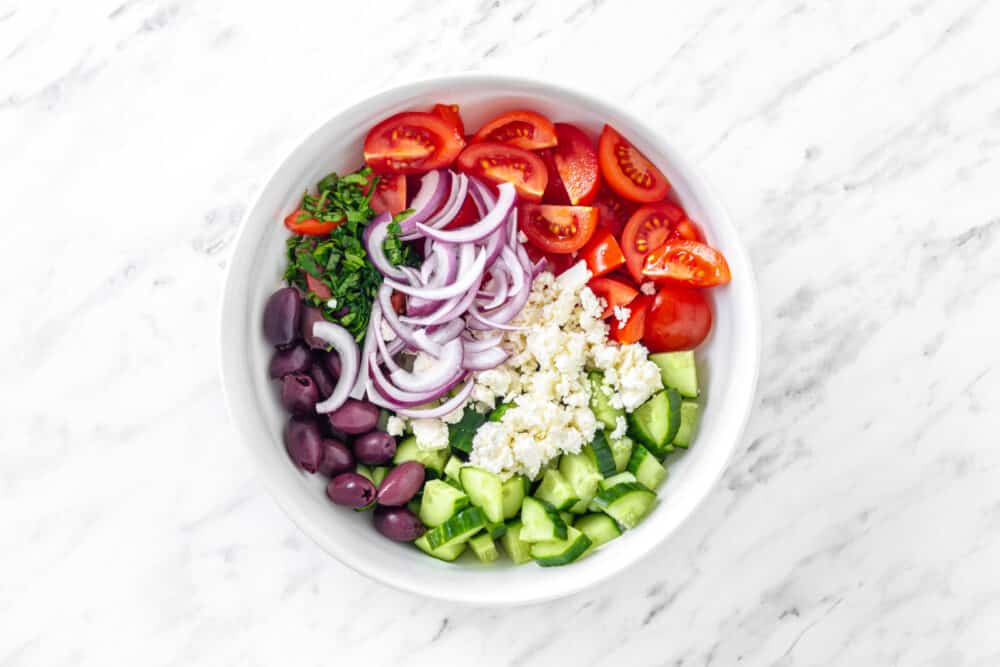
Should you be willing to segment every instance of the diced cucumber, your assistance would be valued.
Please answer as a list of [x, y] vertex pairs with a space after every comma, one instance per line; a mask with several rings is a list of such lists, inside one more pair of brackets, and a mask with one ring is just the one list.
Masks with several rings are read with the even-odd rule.
[[615, 474], [616, 470], [615, 457], [611, 447], [603, 431], [597, 430], [592, 441], [585, 450], [590, 453], [599, 472], [605, 477]]
[[576, 494], [572, 486], [558, 470], [551, 468], [546, 471], [538, 488], [535, 492], [535, 497], [548, 502], [559, 510], [569, 509], [581, 499]]
[[415, 436], [409, 436], [401, 441], [398, 445], [392, 462], [397, 465], [406, 461], [417, 461], [423, 464], [430, 478], [439, 478], [442, 474], [450, 451], [446, 448], [435, 450], [423, 450], [417, 447]]
[[560, 516], [567, 527], [572, 526], [576, 515], [568, 511], [560, 511]]
[[389, 470], [389, 467], [383, 466], [378, 466], [371, 470], [373, 484], [377, 487], [379, 486]]
[[630, 458], [634, 443], [631, 438], [626, 436], [619, 439], [610, 441], [610, 446], [614, 459], [616, 472], [620, 473], [626, 470], [627, 464]]
[[355, 472], [363, 477], [367, 479], [377, 486], [375, 483], [371, 469], [367, 466], [362, 464], [357, 464], [355, 467]]
[[677, 433], [674, 439], [673, 444], [679, 447], [686, 448], [690, 446], [698, 421], [700, 409], [699, 405], [693, 401], [682, 401], [680, 411], [680, 425]]
[[505, 534], [506, 530], [506, 524], [503, 522], [499, 522], [497, 523], [487, 523], [486, 529], [489, 534], [493, 539], [497, 539], [501, 537]]
[[483, 533], [470, 538], [468, 543], [476, 557], [482, 562], [487, 563], [492, 562], [497, 560], [499, 556], [494, 540], [488, 533]]
[[502, 545], [506, 553], [515, 564], [522, 564], [531, 561], [531, 556], [530, 551], [531, 545], [521, 539], [522, 524], [521, 521], [513, 521], [507, 524], [507, 529], [505, 533], [500, 539]]
[[665, 387], [675, 388], [682, 396], [692, 398], [697, 397], [699, 393], [697, 371], [694, 352], [692, 350], [651, 354], [648, 358], [660, 368], [662, 381]]
[[521, 475], [515, 475], [503, 482], [501, 490], [502, 498], [503, 515], [504, 519], [514, 518], [519, 514], [523, 500], [528, 495], [529, 483], [527, 478]]
[[526, 497], [522, 505], [520, 539], [526, 542], [533, 542], [565, 539], [567, 534], [567, 528], [558, 511], [548, 502], [531, 497]]
[[638, 482], [649, 489], [655, 491], [667, 476], [667, 472], [663, 465], [644, 447], [640, 445], [634, 448], [628, 467], [628, 471], [634, 474]]
[[656, 503], [656, 494], [637, 482], [623, 482], [601, 491], [595, 498], [595, 503], [607, 514], [620, 523], [629, 528], [633, 528], [640, 523]]
[[579, 500], [572, 506], [571, 511], [578, 513], [584, 513], [588, 504], [596, 494], [599, 482], [602, 478], [597, 465], [588, 453], [563, 454], [559, 463], [559, 470], [562, 475], [570, 484]]
[[426, 534], [415, 540], [414, 544], [421, 550], [434, 558], [450, 562], [458, 558], [465, 550], [467, 546], [466, 542], [453, 543], [433, 549], [430, 545]]
[[502, 403], [492, 410], [487, 417], [487, 421], [494, 422], [500, 422], [502, 419], [504, 414], [510, 409], [516, 406], [516, 402], [512, 401], [513, 402]]
[[500, 477], [489, 471], [475, 466], [463, 466], [460, 473], [462, 485], [472, 504], [482, 508], [488, 521], [494, 523], [503, 521], [504, 517], [503, 509], [502, 484]]
[[477, 507], [469, 507], [448, 519], [442, 524], [430, 530], [425, 534], [432, 549], [437, 549], [442, 546], [465, 542], [483, 528], [486, 524], [486, 518], [482, 510]]
[[430, 480], [425, 483], [422, 498], [419, 517], [426, 526], [433, 528], [439, 526], [454, 515], [468, 506], [470, 502], [468, 496], [444, 481], [438, 480]]
[[668, 447], [680, 425], [680, 396], [676, 389], [668, 388], [667, 390], [659, 392], [653, 396], [629, 415], [629, 434], [658, 456], [663, 457], [670, 451]]
[[445, 478], [456, 481], [461, 487], [460, 476], [460, 471], [464, 464], [463, 461], [456, 456], [451, 456], [444, 467], [443, 471]]
[[585, 534], [573, 527], [569, 527], [565, 538], [558, 540], [537, 542], [531, 545], [531, 555], [539, 565], [547, 567], [566, 565], [580, 558], [591, 545], [591, 540]]
[[387, 431], [388, 420], [390, 416], [392, 416], [391, 412], [383, 408], [384, 409], [380, 409], [376, 424], [375, 430], [382, 431]]
[[416, 496], [410, 501], [407, 503], [407, 507], [410, 511], [419, 516], [422, 503], [422, 493]]
[[611, 405], [611, 397], [605, 394], [601, 388], [603, 383], [603, 373], [595, 371], [588, 375], [591, 390], [590, 405], [592, 411], [596, 419], [603, 424], [608, 431], [612, 431], [616, 428], [617, 418], [625, 415], [625, 410], [622, 408], [616, 408]]
[[618, 484], [627, 483], [634, 483], [638, 481], [634, 474], [626, 470], [625, 472], [619, 473], [603, 480], [599, 484], [599, 492]]
[[573, 526], [589, 537], [595, 548], [599, 547], [621, 535], [622, 532], [615, 520], [603, 513], [593, 513], [578, 518]]

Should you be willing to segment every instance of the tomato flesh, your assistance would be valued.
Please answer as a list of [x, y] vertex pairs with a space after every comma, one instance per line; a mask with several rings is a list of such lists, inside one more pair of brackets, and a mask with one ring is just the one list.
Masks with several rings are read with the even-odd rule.
[[458, 105], [454, 104], [449, 105], [440, 103], [433, 106], [432, 113], [440, 117], [454, 127], [459, 136], [465, 136], [464, 122], [461, 117]]
[[557, 169], [554, 154], [552, 149], [545, 149], [537, 152], [545, 164], [548, 178], [547, 185], [542, 198], [542, 203], [557, 205], [570, 205], [570, 199], [568, 194]]
[[554, 159], [556, 170], [568, 196], [569, 202], [575, 205], [588, 205], [592, 203], [597, 193], [599, 182], [598, 156], [592, 142], [586, 134], [574, 125], [563, 123], [556, 123], [555, 128], [558, 143], [554, 153]]
[[589, 241], [596, 227], [597, 219], [597, 211], [590, 207], [559, 206], [538, 204], [527, 204], [521, 206], [518, 212], [518, 225], [531, 242], [540, 249], [548, 253], [566, 254], [579, 250]]
[[462, 172], [482, 179], [492, 184], [509, 182], [514, 185], [519, 196], [525, 200], [535, 202], [540, 201], [547, 185], [548, 177], [544, 162], [534, 153], [511, 145], [493, 142], [481, 142], [472, 144], [465, 148], [458, 157], [458, 167]]
[[599, 140], [598, 152], [601, 172], [608, 185], [621, 196], [640, 203], [649, 203], [663, 199], [671, 187], [669, 182], [660, 170], [633, 145], [613, 128], [609, 125], [605, 125]]
[[[399, 174], [385, 174], [380, 175], [370, 202], [370, 206], [377, 213], [388, 212], [394, 215], [405, 210], [407, 197], [407, 179], [405, 175]], [[366, 195], [369, 187], [365, 187]]]
[[473, 142], [489, 141], [507, 144], [527, 150], [536, 150], [551, 147], [557, 145], [557, 139], [555, 127], [549, 119], [535, 112], [524, 110], [518, 110], [503, 114], [486, 123], [473, 137]]
[[463, 227], [478, 221], [480, 218], [478, 210], [471, 196], [467, 196], [461, 207], [452, 221], [445, 225], [444, 229], [453, 229]]
[[626, 260], [627, 269], [636, 282], [642, 282], [646, 256], [671, 238], [676, 225], [686, 218], [684, 211], [678, 206], [670, 202], [661, 202], [641, 207], [629, 218], [621, 235], [621, 244]]
[[729, 283], [731, 279], [730, 269], [723, 255], [713, 248], [703, 243], [682, 239], [668, 241], [648, 254], [642, 270], [643, 275], [656, 281], [666, 280], [683, 283], [692, 287], [711, 287]]
[[588, 286], [596, 296], [603, 298], [607, 304], [600, 317], [605, 319], [613, 315], [615, 307], [626, 307], [639, 296], [640, 292], [628, 284], [609, 278], [599, 277], [589, 280]]
[[541, 250], [529, 242], [524, 245], [526, 251], [533, 264], [542, 259], [546, 260], [547, 264], [546, 270], [557, 276], [574, 264], [576, 260], [573, 254], [566, 254], [546, 253]]
[[330, 233], [343, 222], [343, 219], [335, 221], [323, 221], [313, 218], [311, 214], [301, 209], [297, 209], [284, 218], [284, 225], [291, 231], [296, 234], [305, 235], [324, 235]]
[[703, 290], [674, 286], [664, 286], [659, 289], [646, 317], [644, 325], [643, 344], [652, 352], [666, 352], [693, 349], [703, 342], [711, 329], [712, 321], [712, 310]]
[[622, 198], [608, 188], [602, 185], [598, 190], [594, 204], [599, 212], [599, 225], [608, 229], [616, 238], [620, 236], [622, 229], [637, 207], [634, 203]]
[[625, 264], [625, 257], [617, 241], [608, 229], [602, 228], [597, 228], [587, 243], [580, 251], [580, 257], [584, 259], [593, 276], [602, 276]]
[[622, 344], [633, 344], [643, 339], [648, 313], [653, 300], [652, 295], [640, 294], [626, 307], [630, 310], [628, 318], [623, 324], [616, 319], [612, 319], [609, 326], [609, 337], [613, 340]]
[[367, 135], [364, 145], [365, 162], [377, 173], [392, 173], [405, 174], [420, 173], [450, 165], [465, 146], [465, 140], [456, 128], [436, 114], [420, 112], [404, 112], [390, 117], [376, 125]]

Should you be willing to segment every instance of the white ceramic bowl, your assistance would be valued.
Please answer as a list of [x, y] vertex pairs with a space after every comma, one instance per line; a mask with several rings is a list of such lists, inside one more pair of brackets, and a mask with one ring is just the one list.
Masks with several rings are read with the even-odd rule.
[[[333, 116], [300, 142], [269, 178], [243, 222], [229, 264], [222, 305], [221, 355], [224, 387], [232, 417], [244, 446], [255, 460], [270, 491], [289, 516], [325, 550], [356, 571], [397, 588], [437, 598], [486, 605], [523, 604], [568, 595], [620, 573], [670, 536], [704, 499], [720, 475], [741, 434], [752, 403], [759, 362], [759, 323], [755, 287], [748, 257], [725, 210], [692, 165], [633, 115], [587, 94], [542, 82], [483, 74], [469, 74], [427, 80], [381, 92]], [[732, 284], [710, 291], [716, 320], [709, 341], [699, 349], [699, 365], [705, 390], [703, 415], [695, 445], [672, 466], [668, 482], [660, 489], [660, 504], [641, 525], [584, 560], [565, 567], [513, 566], [503, 560], [491, 567], [463, 559], [449, 564], [429, 558], [410, 545], [391, 542], [372, 529], [370, 513], [356, 513], [333, 505], [325, 498], [323, 478], [299, 472], [286, 455], [281, 436], [285, 415], [266, 371], [271, 351], [261, 332], [262, 310], [268, 295], [278, 287], [284, 264], [284, 244], [287, 234], [280, 220], [296, 206], [302, 192], [331, 170], [346, 171], [361, 165], [363, 140], [368, 129], [387, 116], [407, 109], [427, 109], [439, 101], [459, 104], [467, 127], [473, 129], [500, 112], [517, 108], [531, 108], [555, 120], [576, 123], [596, 137], [605, 121], [617, 128], [665, 172], [689, 215], [703, 227], [710, 242], [727, 256], [732, 272]]]

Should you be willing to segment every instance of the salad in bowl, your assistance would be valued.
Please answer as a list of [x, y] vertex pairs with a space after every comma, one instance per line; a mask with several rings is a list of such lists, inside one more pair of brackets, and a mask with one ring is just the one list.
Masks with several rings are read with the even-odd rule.
[[741, 279], [684, 208], [663, 170], [608, 119], [596, 134], [570, 116], [551, 117], [527, 105], [503, 109], [475, 127], [466, 127], [462, 108], [446, 100], [385, 115], [369, 127], [353, 167], [305, 185], [297, 204], [272, 221], [287, 228], [282, 284], [266, 298], [257, 326], [272, 349], [267, 372], [286, 415], [282, 435], [289, 466], [322, 480], [328, 512], [365, 512], [375, 533], [441, 561], [465, 559], [553, 567], [579, 563], [655, 514], [671, 465], [699, 443], [699, 420], [705, 406], [697, 351], [713, 330], [713, 289]]

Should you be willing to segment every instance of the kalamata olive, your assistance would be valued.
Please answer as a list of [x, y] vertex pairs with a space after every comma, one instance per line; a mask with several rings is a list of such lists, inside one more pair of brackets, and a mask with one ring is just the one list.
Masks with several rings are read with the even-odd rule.
[[312, 377], [304, 373], [294, 373], [285, 376], [282, 381], [281, 402], [292, 414], [301, 415], [307, 415], [315, 413], [316, 404], [320, 400], [317, 386]]
[[265, 307], [263, 321], [263, 326], [265, 337], [272, 345], [283, 346], [292, 343], [298, 336], [302, 306], [298, 291], [291, 287], [287, 287], [278, 290], [269, 298]]
[[343, 472], [334, 477], [327, 486], [327, 494], [330, 500], [336, 504], [354, 508], [366, 507], [375, 499], [375, 488], [371, 481], [354, 472]]
[[380, 465], [392, 459], [396, 450], [396, 439], [387, 433], [379, 431], [372, 431], [355, 439], [352, 446], [354, 454], [358, 461], [367, 465]]
[[297, 373], [306, 372], [310, 367], [312, 359], [309, 350], [303, 345], [297, 344], [289, 348], [276, 350], [271, 359], [269, 367], [269, 373], [272, 378], [279, 379], [291, 373]]
[[392, 468], [386, 475], [379, 486], [377, 497], [379, 504], [389, 506], [399, 506], [404, 505], [414, 497], [423, 485], [425, 477], [425, 466], [417, 461], [407, 461]]
[[294, 462], [300, 467], [308, 472], [313, 473], [318, 469], [323, 454], [321, 445], [322, 437], [319, 426], [313, 418], [294, 416], [289, 419], [284, 432], [284, 440], [287, 451]]
[[330, 345], [322, 339], [313, 336], [313, 326], [315, 322], [322, 321], [326, 321], [319, 308], [308, 306], [304, 306], [301, 318], [301, 334], [303, 339], [308, 346], [314, 349], [325, 349]]
[[326, 368], [334, 379], [339, 378], [341, 373], [341, 361], [338, 354], [331, 350], [330, 352], [326, 353], [324, 357]]
[[320, 357], [320, 353], [314, 352], [312, 365], [308, 371], [315, 382], [318, 389], [321, 400], [325, 400], [333, 392], [336, 382], [336, 378], [332, 377], [326, 367], [325, 357]]
[[366, 433], [373, 430], [377, 423], [379, 415], [379, 408], [370, 402], [352, 399], [348, 399], [341, 407], [328, 415], [330, 425], [335, 430], [350, 434], [357, 434]]
[[374, 514], [374, 524], [377, 531], [392, 540], [408, 542], [415, 540], [425, 533], [426, 529], [415, 513], [404, 507], [376, 507]]
[[354, 458], [349, 448], [343, 443], [338, 440], [330, 438], [324, 438], [321, 443], [322, 451], [322, 457], [318, 469], [319, 472], [325, 476], [332, 477], [340, 473], [354, 469]]

